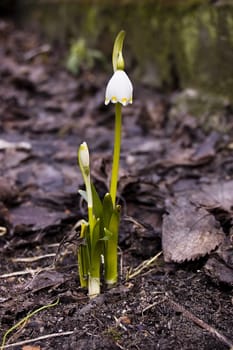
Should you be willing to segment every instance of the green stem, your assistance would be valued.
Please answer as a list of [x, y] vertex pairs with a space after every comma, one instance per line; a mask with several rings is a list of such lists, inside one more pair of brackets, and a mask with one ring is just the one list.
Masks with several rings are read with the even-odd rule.
[[108, 286], [109, 287], [113, 286], [117, 281], [118, 273], [118, 259], [117, 254], [118, 242], [114, 239], [115, 240], [110, 240], [106, 242], [105, 253], [105, 281]]
[[93, 213], [93, 207], [88, 207], [88, 218], [90, 229], [90, 231], [91, 243], [93, 239], [94, 220]]
[[[89, 253], [87, 243], [86, 241], [83, 245], [82, 242], [78, 248], [78, 259], [79, 275], [80, 283], [82, 288], [86, 288], [88, 285], [88, 275], [90, 263]], [[82, 221], [81, 226], [80, 240], [85, 240], [87, 237], [89, 228], [87, 223]]]
[[118, 178], [119, 166], [120, 157], [121, 139], [121, 133], [122, 115], [121, 111], [122, 107], [120, 103], [116, 103], [115, 110], [115, 126], [114, 147], [113, 160], [112, 171], [110, 188], [110, 192], [112, 199], [113, 205], [115, 208], [117, 189]]
[[88, 208], [88, 218], [90, 229], [90, 234], [91, 242], [92, 244], [93, 236], [94, 223], [93, 208], [93, 202], [91, 186], [90, 173], [89, 171], [89, 173], [85, 178], [85, 183], [87, 196]]
[[113, 286], [117, 281], [118, 273], [118, 265], [117, 252], [118, 240], [118, 236], [120, 217], [120, 206], [116, 206], [112, 213], [111, 218], [109, 222], [108, 229], [104, 229], [109, 233], [109, 238], [110, 239], [106, 240], [105, 247], [105, 253], [104, 257], [105, 261], [105, 281], [109, 287]]

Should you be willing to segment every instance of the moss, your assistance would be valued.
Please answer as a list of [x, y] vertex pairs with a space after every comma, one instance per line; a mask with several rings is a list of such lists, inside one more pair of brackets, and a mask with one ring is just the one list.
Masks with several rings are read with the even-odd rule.
[[104, 333], [104, 335], [109, 337], [114, 341], [118, 341], [120, 340], [122, 336], [121, 333], [117, 327], [109, 327]]

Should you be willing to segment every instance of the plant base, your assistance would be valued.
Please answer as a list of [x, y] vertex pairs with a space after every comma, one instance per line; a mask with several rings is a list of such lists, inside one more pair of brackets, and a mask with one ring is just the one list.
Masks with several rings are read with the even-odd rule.
[[93, 298], [100, 294], [100, 278], [93, 277], [89, 276], [88, 283], [88, 293], [90, 298]]

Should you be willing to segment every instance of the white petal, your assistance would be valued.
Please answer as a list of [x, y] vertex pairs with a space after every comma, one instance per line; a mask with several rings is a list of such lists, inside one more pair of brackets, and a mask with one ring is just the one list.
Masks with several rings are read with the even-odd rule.
[[118, 102], [125, 106], [129, 103], [133, 103], [132, 102], [133, 87], [131, 82], [126, 73], [122, 70], [117, 70], [113, 75], [109, 81], [106, 90], [105, 100], [105, 104], [108, 104], [111, 100], [112, 104]]

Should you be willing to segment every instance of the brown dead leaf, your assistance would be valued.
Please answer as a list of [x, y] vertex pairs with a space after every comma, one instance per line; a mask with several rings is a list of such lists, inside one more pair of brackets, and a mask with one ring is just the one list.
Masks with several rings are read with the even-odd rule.
[[40, 290], [41, 290], [58, 286], [62, 284], [65, 280], [63, 274], [54, 270], [52, 271], [42, 271], [40, 274], [36, 275], [30, 283], [26, 285], [25, 290], [28, 291], [33, 291], [34, 293]]
[[216, 132], [212, 132], [196, 149], [193, 155], [192, 156], [192, 160], [195, 162], [204, 163], [209, 160], [213, 158], [216, 154], [216, 145], [220, 138], [220, 135]]
[[5, 152], [1, 152], [0, 155], [0, 160], [2, 169], [6, 170], [12, 168], [19, 166], [20, 164], [27, 160], [30, 156], [28, 152], [15, 150], [16, 149], [7, 149]]
[[203, 186], [201, 191], [196, 193], [196, 192], [192, 194], [192, 200], [197, 203], [210, 209], [219, 209], [223, 210], [227, 212], [233, 212], [233, 180], [229, 181], [222, 181], [212, 184]]
[[19, 195], [19, 191], [13, 182], [13, 181], [10, 180], [9, 177], [7, 179], [0, 176], [0, 201], [4, 202], [2, 203], [7, 203], [7, 204], [16, 202], [16, 200]]
[[165, 100], [156, 98], [153, 95], [153, 98], [147, 98], [144, 103], [141, 110], [140, 116], [138, 119], [138, 123], [143, 129], [143, 130], [147, 131], [149, 130], [153, 132], [153, 130], [159, 129], [163, 126], [167, 109], [167, 103]]
[[19, 228], [22, 224], [24, 228], [27, 227], [34, 229], [32, 230], [42, 229], [49, 226], [56, 225], [63, 219], [67, 217], [67, 214], [64, 212], [56, 211], [52, 211], [47, 208], [41, 206], [37, 206], [30, 202], [28, 202], [23, 204], [18, 207], [13, 208], [10, 212], [10, 220], [13, 226]]
[[169, 262], [173, 261], [178, 262], [182, 262], [186, 260], [192, 260], [206, 255], [220, 245], [224, 238], [224, 235], [218, 223], [213, 216], [205, 208], [199, 208], [192, 203], [185, 197], [179, 197], [172, 203], [167, 203], [167, 210], [168, 214], [164, 216], [162, 230], [162, 243], [165, 261]]
[[218, 249], [217, 252], [218, 257], [223, 261], [225, 265], [231, 268], [233, 272], [233, 229], [231, 229], [230, 234], [225, 237], [224, 241]]
[[39, 346], [30, 345], [26, 345], [22, 347], [22, 350], [39, 350], [42, 348]]
[[217, 144], [220, 138], [218, 134], [214, 132], [208, 136], [201, 144], [197, 145], [191, 145], [184, 146], [180, 139], [178, 141], [172, 142], [169, 140], [167, 144], [167, 149], [163, 158], [157, 160], [153, 166], [159, 166], [167, 168], [171, 167], [182, 166], [187, 166], [196, 167], [194, 166], [205, 164], [212, 160], [216, 154], [216, 150]]
[[219, 282], [233, 286], [233, 269], [228, 266], [222, 261], [216, 257], [210, 257], [204, 267], [204, 270], [208, 276], [209, 275], [215, 282]]

